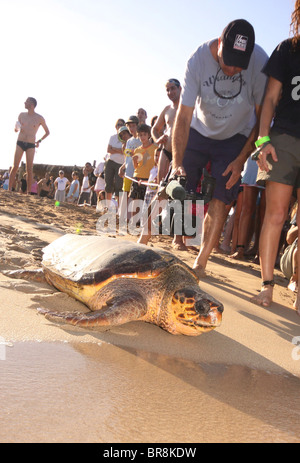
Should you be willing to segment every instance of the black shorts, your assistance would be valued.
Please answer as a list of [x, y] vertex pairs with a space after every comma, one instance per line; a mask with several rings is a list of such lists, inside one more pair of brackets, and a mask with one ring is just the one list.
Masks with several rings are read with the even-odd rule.
[[[146, 185], [141, 184], [141, 185], [133, 181], [130, 188], [129, 197], [132, 199], [141, 199], [143, 200], [145, 195], [146, 189]], [[147, 181], [147, 179], [136, 178], [139, 180]]]
[[30, 143], [21, 141], [17, 141], [17, 145], [24, 151], [27, 151], [29, 149], [35, 149], [35, 145], [34, 143]]

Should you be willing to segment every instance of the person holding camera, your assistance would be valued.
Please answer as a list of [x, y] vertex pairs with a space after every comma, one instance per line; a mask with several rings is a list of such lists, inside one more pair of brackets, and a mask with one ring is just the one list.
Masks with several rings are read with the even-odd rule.
[[254, 142], [257, 138], [258, 122], [267, 78], [261, 71], [268, 58], [264, 50], [255, 43], [255, 34], [252, 25], [244, 19], [237, 19], [227, 25], [219, 38], [212, 40], [201, 45], [188, 61], [182, 88], [181, 101], [178, 109], [173, 133], [172, 144], [173, 163], [171, 177], [178, 175], [187, 175], [186, 189], [196, 191], [204, 167], [211, 161], [211, 174], [217, 181], [204, 221], [200, 250], [194, 264], [194, 269], [199, 277], [204, 276], [208, 259], [219, 237], [225, 222], [227, 211], [226, 206], [237, 198], [241, 175], [245, 162], [254, 148]]

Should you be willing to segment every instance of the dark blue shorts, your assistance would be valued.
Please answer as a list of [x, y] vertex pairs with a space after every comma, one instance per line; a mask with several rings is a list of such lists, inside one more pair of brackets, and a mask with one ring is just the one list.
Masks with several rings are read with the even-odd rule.
[[187, 175], [187, 181], [186, 190], [196, 191], [200, 179], [201, 179], [203, 168], [205, 168], [208, 162], [211, 161], [211, 174], [216, 180], [216, 185], [213, 196], [228, 205], [237, 198], [240, 184], [240, 180], [229, 190], [226, 189], [226, 184], [231, 174], [225, 177], [222, 174], [230, 163], [239, 155], [247, 140], [246, 136], [238, 134], [228, 139], [222, 140], [216, 140], [209, 138], [203, 136], [191, 127], [188, 142], [183, 161], [183, 166]]

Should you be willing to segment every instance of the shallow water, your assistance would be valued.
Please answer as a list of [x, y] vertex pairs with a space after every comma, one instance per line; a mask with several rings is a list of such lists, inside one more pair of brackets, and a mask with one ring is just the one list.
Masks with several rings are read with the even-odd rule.
[[65, 343], [42, 343], [24, 342], [5, 347], [0, 362], [0, 442], [57, 442], [166, 443], [233, 442], [300, 442], [300, 419], [299, 378], [288, 375], [273, 374], [240, 366], [197, 364], [187, 360], [123, 348], [107, 344], [77, 343], [73, 345]]

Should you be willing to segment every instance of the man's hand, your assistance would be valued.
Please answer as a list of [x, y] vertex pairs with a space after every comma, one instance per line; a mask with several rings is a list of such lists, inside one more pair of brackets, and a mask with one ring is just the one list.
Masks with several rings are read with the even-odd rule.
[[225, 171], [223, 172], [222, 176], [226, 176], [231, 173], [231, 175], [226, 184], [226, 189], [231, 189], [236, 183], [240, 178], [244, 165], [244, 163], [242, 162], [237, 158], [229, 164]]
[[176, 176], [186, 176], [186, 173], [184, 168], [182, 167], [184, 166], [180, 166], [176, 167], [172, 168], [172, 169], [169, 179], [171, 179], [175, 177]]
[[274, 146], [270, 143], [268, 143], [261, 151], [259, 154], [257, 162], [258, 167], [262, 170], [267, 172], [270, 170], [269, 165], [267, 161], [267, 157], [270, 153], [271, 154], [273, 161], [276, 162], [278, 161], [277, 155]]
[[156, 142], [158, 145], [161, 144], [165, 145], [167, 142], [169, 138], [170, 137], [166, 134], [164, 134], [156, 140]]

